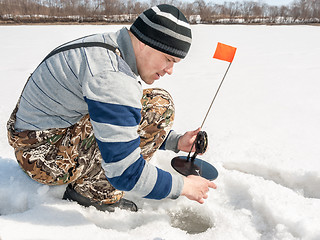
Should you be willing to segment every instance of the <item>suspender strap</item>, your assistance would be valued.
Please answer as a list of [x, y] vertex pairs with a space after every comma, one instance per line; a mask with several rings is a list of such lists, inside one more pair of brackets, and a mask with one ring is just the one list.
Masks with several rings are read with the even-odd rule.
[[47, 55], [39, 65], [45, 61], [52, 56], [61, 52], [67, 51], [73, 49], [84, 47], [101, 47], [112, 51], [116, 53], [117, 49], [117, 48], [108, 44], [101, 42], [86, 42], [84, 43], [78, 43], [69, 45], [62, 47], [59, 48], [54, 50]]

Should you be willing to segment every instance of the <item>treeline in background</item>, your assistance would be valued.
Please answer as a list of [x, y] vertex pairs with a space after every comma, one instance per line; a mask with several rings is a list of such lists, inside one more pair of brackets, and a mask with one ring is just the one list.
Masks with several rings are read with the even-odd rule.
[[215, 3], [215, 0], [207, 1], [201, 0], [189, 1], [167, 0], [161, 1], [157, 0], [145, 1], [130, 0], [126, 1], [122, 0], [0, 0], [0, 23], [4, 24], [31, 23], [99, 23], [103, 24], [108, 23], [129, 23], [134, 21], [140, 13], [152, 6], [162, 3], [166, 3], [171, 4], [179, 8], [187, 17], [191, 23], [226, 24], [314, 24], [320, 23], [320, 0], [295, 0], [291, 4], [282, 6], [272, 6], [267, 4], [262, 1], [257, 2], [249, 1], [242, 1], [226, 2], [222, 4]]

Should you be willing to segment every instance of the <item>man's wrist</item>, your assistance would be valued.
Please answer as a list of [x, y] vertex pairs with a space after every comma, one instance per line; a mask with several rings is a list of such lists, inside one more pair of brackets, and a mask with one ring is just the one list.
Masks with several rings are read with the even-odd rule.
[[175, 151], [173, 152], [177, 153], [181, 150], [178, 147], [178, 143], [180, 138], [182, 135], [183, 134], [179, 134], [174, 131], [171, 131], [168, 136], [166, 142], [165, 149], [168, 150]]

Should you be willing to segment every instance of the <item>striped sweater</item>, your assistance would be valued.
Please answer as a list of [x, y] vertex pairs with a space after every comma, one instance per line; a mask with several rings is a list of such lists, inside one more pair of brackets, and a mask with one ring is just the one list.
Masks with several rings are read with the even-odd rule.
[[[69, 42], [57, 48], [58, 53], [47, 57], [36, 69], [32, 74], [21, 96], [20, 106], [16, 116], [17, 118], [15, 128], [19, 130], [39, 130], [53, 128], [64, 128], [73, 125], [85, 115], [89, 113], [94, 132], [103, 160], [102, 166], [110, 183], [118, 190], [131, 191], [142, 197], [153, 199], [176, 198], [180, 195], [183, 185], [183, 180], [181, 176], [171, 174], [148, 163], [143, 159], [139, 145], [141, 141], [137, 131], [141, 116], [141, 107], [142, 87], [137, 79], [138, 73], [134, 54], [127, 28], [123, 28], [114, 33], [92, 35]], [[178, 135], [171, 131], [165, 142], [165, 149], [174, 150], [177, 143]], [[122, 57], [102, 46], [106, 43], [119, 49]], [[65, 51], [59, 51], [62, 47]]]

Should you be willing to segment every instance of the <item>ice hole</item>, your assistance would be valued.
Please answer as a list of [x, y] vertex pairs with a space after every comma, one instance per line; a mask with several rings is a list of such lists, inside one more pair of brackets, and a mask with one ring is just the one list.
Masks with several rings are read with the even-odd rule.
[[201, 233], [206, 231], [210, 228], [214, 227], [214, 224], [209, 216], [203, 213], [203, 211], [199, 212], [196, 212], [196, 209], [185, 208], [175, 212], [170, 212], [169, 214], [171, 221], [171, 226], [175, 228], [178, 228], [185, 231], [189, 234], [196, 234]]

